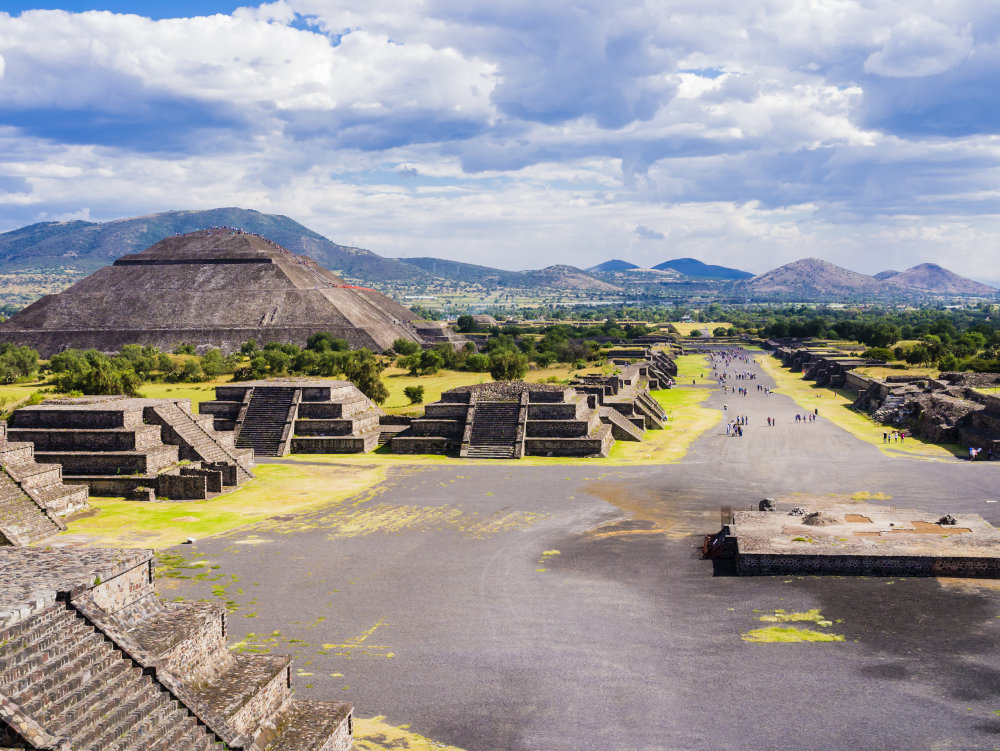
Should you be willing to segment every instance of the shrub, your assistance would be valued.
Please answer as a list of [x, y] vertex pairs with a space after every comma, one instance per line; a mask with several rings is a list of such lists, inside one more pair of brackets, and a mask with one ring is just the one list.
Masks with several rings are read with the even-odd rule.
[[423, 385], [415, 385], [411, 386], [404, 387], [404, 394], [409, 401], [410, 404], [419, 404], [423, 402], [425, 389]]
[[514, 349], [497, 349], [490, 357], [490, 373], [495, 380], [521, 380], [528, 371], [528, 360], [526, 356]]
[[194, 344], [182, 343], [173, 349], [173, 354], [178, 355], [196, 355], [196, 350]]

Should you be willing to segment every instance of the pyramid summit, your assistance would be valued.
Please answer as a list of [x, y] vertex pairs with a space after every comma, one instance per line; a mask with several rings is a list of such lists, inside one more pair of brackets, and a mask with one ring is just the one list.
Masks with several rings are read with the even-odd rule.
[[375, 290], [351, 285], [306, 256], [295, 254], [262, 236], [230, 228], [212, 228], [166, 238], [141, 252], [123, 256], [60, 293], [45, 296], [0, 325], [0, 340], [32, 346], [45, 357], [67, 348], [94, 348], [104, 351], [119, 351], [124, 344], [154, 345], [167, 350], [182, 342], [232, 351], [249, 339], [304, 345], [310, 334], [323, 331], [347, 340], [351, 346], [383, 351], [397, 338], [423, 342], [411, 324], [415, 317], [411, 311]]

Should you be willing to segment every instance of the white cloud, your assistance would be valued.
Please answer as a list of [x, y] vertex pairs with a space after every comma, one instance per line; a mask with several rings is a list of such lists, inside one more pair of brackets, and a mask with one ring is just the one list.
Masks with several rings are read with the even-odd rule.
[[[0, 225], [11, 228], [40, 216], [70, 215], [87, 207], [97, 220], [170, 209], [237, 205], [288, 214], [340, 242], [365, 246], [387, 255], [438, 255], [517, 268], [564, 262], [585, 266], [618, 256], [649, 266], [666, 259], [647, 254], [689, 255], [755, 271], [805, 255], [820, 255], [867, 272], [879, 252], [904, 267], [907, 259], [967, 262], [966, 243], [997, 247], [996, 185], [1000, 183], [1000, 104], [992, 94], [1000, 44], [1000, 13], [982, 1], [813, 0], [676, 0], [665, 6], [646, 0], [505, 0], [488, 4], [454, 0], [340, 2], [331, 0], [281, 0], [223, 15], [157, 21], [107, 12], [34, 11], [0, 17], [0, 183]], [[637, 228], [650, 228], [665, 239], [645, 241]]]
[[867, 59], [864, 66], [866, 71], [887, 77], [902, 78], [921, 77], [944, 73], [969, 56], [973, 48], [970, 27], [957, 31], [940, 22], [925, 16], [911, 16], [895, 25], [879, 51], [872, 53]]

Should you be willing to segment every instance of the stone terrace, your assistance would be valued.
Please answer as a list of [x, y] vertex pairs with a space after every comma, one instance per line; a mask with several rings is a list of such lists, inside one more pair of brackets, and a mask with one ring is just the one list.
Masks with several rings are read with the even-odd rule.
[[56, 549], [0, 549], [0, 656], [0, 747], [105, 751], [208, 751], [222, 744], [233, 751], [350, 751], [353, 707], [343, 702], [300, 702], [294, 699], [288, 658], [232, 653], [226, 648], [226, 609], [219, 603], [162, 603], [153, 592], [153, 563], [151, 550]]
[[216, 431], [233, 431], [236, 446], [252, 448], [257, 456], [281, 456], [291, 453], [364, 453], [372, 450], [378, 445], [381, 410], [350, 382], [333, 380], [285, 379], [239, 382], [216, 387], [216, 400], [201, 403], [199, 411], [213, 417]]
[[129, 398], [112, 396], [57, 399], [17, 410], [10, 418], [9, 438], [34, 444], [37, 456], [44, 461], [59, 465], [67, 483], [88, 486], [92, 495], [135, 497], [151, 501], [153, 496], [181, 500], [203, 499], [237, 487], [252, 476], [253, 456], [251, 451], [234, 447], [231, 436], [213, 430], [211, 418], [192, 414], [189, 400]]
[[526, 455], [555, 456], [587, 456], [606, 457], [615, 439], [611, 425], [602, 421], [596, 397], [578, 393], [570, 387], [547, 384], [531, 384], [519, 381], [501, 381], [455, 388], [444, 393], [440, 401], [426, 405], [424, 416], [412, 420], [409, 428], [391, 438], [390, 447], [393, 452], [415, 454], [456, 452], [463, 458], [519, 458]]

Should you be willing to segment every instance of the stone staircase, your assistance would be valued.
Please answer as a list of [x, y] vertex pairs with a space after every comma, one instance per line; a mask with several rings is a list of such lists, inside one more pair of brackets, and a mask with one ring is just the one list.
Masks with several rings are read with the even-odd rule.
[[212, 416], [197, 416], [190, 412], [180, 408], [175, 402], [156, 403], [150, 410], [150, 417], [170, 432], [172, 440], [186, 449], [184, 458], [216, 464], [234, 465], [237, 485], [254, 477], [249, 468], [253, 463], [253, 454], [247, 449], [237, 449], [226, 442], [232, 443], [232, 436], [219, 433], [205, 424], [212, 422]]
[[0, 544], [25, 545], [45, 539], [58, 533], [62, 528], [37, 505], [6, 472], [0, 471]]
[[254, 389], [235, 439], [235, 447], [240, 448], [253, 448], [255, 456], [282, 456], [288, 452], [291, 429], [289, 422], [289, 416], [298, 399], [300, 389], [290, 388], [268, 388], [266, 389]]
[[164, 603], [153, 592], [151, 551], [79, 549], [8, 549], [0, 552], [0, 568], [10, 574], [0, 581], [0, 749], [49, 749], [53, 751], [298, 751], [351, 751], [351, 704], [333, 701], [297, 701], [293, 695], [290, 658], [282, 655], [233, 653], [226, 645], [227, 615], [222, 603]]
[[35, 461], [32, 443], [6, 441], [6, 425], [0, 428], [0, 545], [26, 545], [46, 539], [65, 529], [65, 525], [58, 519], [58, 515], [65, 515], [87, 508], [88, 492], [85, 487], [63, 485], [60, 465], [39, 464]]
[[17, 705], [22, 713], [53, 735], [66, 740], [73, 751], [207, 750], [217, 748], [214, 737], [172, 696], [74, 610], [61, 601], [0, 634], [0, 694]]
[[468, 449], [465, 455], [469, 458], [489, 458], [504, 459], [515, 458], [518, 425], [520, 406], [519, 402], [499, 402], [481, 401], [476, 404]]
[[644, 430], [634, 424], [618, 411], [612, 407], [600, 407], [600, 416], [601, 422], [610, 425], [612, 429], [612, 434], [616, 440], [640, 441], [643, 440]]

